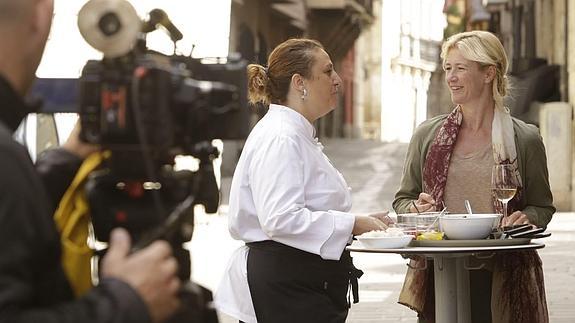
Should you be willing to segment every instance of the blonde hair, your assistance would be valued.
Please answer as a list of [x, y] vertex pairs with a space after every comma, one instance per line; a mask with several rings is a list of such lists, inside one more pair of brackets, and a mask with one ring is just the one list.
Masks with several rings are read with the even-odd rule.
[[278, 45], [270, 54], [268, 60], [268, 67], [266, 68], [258, 64], [251, 64], [247, 66], [248, 90], [248, 98], [250, 103], [254, 104], [260, 102], [266, 105], [270, 103], [283, 103], [286, 101], [292, 76], [295, 74], [299, 74], [306, 78], [311, 77], [311, 68], [314, 62], [314, 51], [323, 47], [318, 41], [310, 39], [301, 38], [299, 39], [289, 39]]
[[497, 37], [492, 33], [485, 31], [470, 31], [453, 35], [446, 40], [442, 46], [441, 54], [442, 62], [444, 66], [448, 52], [453, 48], [457, 48], [465, 59], [477, 62], [483, 68], [490, 66], [494, 66], [495, 70], [495, 76], [493, 82], [492, 92], [496, 107], [503, 108], [503, 100], [508, 93], [510, 87], [507, 75], [508, 69], [508, 60], [503, 46]]

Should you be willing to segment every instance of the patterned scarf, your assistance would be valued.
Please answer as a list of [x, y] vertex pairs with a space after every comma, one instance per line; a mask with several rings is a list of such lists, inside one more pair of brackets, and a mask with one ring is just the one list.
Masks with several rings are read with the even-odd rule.
[[[495, 256], [495, 264], [493, 272], [492, 295], [492, 318], [494, 323], [522, 322], [544, 323], [548, 322], [548, 315], [546, 303], [541, 260], [535, 251], [500, 253]], [[458, 106], [452, 111], [438, 131], [428, 151], [423, 170], [423, 189], [435, 199], [437, 206], [442, 204], [450, 160], [463, 117], [461, 107]], [[513, 199], [508, 203], [509, 214], [518, 209], [523, 196], [522, 180], [519, 172], [512, 119], [507, 108], [496, 108], [492, 125], [492, 143], [494, 159], [496, 164], [511, 164], [517, 179], [517, 192]], [[428, 321], [434, 322], [433, 271], [431, 267], [425, 270], [415, 270], [410, 268], [407, 272], [399, 302], [415, 310]], [[492, 195], [494, 210], [500, 214], [503, 210], [503, 205]], [[422, 268], [424, 259], [412, 260], [412, 267]]]
[[[451, 156], [463, 117], [461, 107], [457, 106], [448, 116], [436, 135], [431, 145], [427, 155], [423, 171], [423, 188], [424, 192], [428, 192], [435, 200], [438, 207], [442, 205], [445, 187], [447, 180], [448, 168]], [[517, 210], [522, 197], [522, 182], [518, 167], [516, 147], [515, 146], [513, 126], [509, 111], [506, 109], [495, 109], [494, 118], [492, 125], [492, 147], [495, 163], [500, 165], [507, 164], [512, 165], [516, 180], [517, 191], [513, 199], [508, 202], [508, 214], [511, 214], [512, 210]], [[498, 213], [503, 213], [503, 204], [496, 199], [494, 193], [492, 197], [495, 211]], [[510, 179], [513, 177], [506, 177]]]

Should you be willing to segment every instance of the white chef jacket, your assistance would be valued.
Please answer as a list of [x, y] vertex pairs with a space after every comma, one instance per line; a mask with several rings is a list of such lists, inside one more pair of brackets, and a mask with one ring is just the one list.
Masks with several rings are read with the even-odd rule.
[[[342, 175], [334, 168], [329, 160], [322, 152], [323, 147], [314, 137], [315, 130], [311, 123], [297, 111], [284, 106], [272, 104], [267, 113], [254, 128], [247, 139], [232, 180], [229, 205], [229, 230], [233, 238], [245, 241], [246, 243], [267, 240], [273, 240], [295, 248], [319, 255], [324, 259], [335, 260], [339, 259], [346, 245], [350, 241], [355, 218], [348, 212], [351, 207], [351, 197], [350, 190]], [[215, 306], [221, 311], [247, 323], [257, 323], [247, 281], [247, 259], [248, 247], [244, 246], [234, 252], [215, 296]]]

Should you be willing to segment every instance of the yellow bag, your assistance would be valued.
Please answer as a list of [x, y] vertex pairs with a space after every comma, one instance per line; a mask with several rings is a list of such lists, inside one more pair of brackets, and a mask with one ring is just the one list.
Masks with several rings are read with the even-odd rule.
[[62, 262], [64, 270], [74, 292], [77, 298], [85, 293], [92, 287], [91, 272], [91, 258], [93, 255], [93, 250], [89, 248], [87, 241], [89, 232], [89, 225], [91, 220], [87, 201], [85, 195], [84, 184], [89, 174], [100, 165], [103, 160], [109, 156], [109, 152], [98, 152], [90, 155], [82, 164], [71, 184], [65, 193], [54, 215], [54, 219], [61, 236], [62, 254]]

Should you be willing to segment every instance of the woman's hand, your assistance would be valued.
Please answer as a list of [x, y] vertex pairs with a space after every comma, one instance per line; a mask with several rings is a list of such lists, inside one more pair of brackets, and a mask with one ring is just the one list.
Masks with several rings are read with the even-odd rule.
[[387, 229], [387, 225], [376, 217], [371, 216], [359, 215], [355, 215], [355, 221], [354, 226], [352, 232], [353, 235], [360, 235], [366, 232], [377, 230], [383, 230]]
[[516, 211], [510, 215], [506, 218], [502, 218], [502, 226], [509, 226], [525, 224], [531, 224], [533, 225], [529, 220], [526, 214], [525, 214], [520, 211]]
[[428, 194], [423, 192], [419, 194], [419, 197], [416, 201], [412, 201], [412, 203], [410, 207], [410, 212], [413, 213], [418, 213], [430, 211], [435, 211], [435, 200]]

